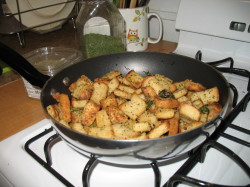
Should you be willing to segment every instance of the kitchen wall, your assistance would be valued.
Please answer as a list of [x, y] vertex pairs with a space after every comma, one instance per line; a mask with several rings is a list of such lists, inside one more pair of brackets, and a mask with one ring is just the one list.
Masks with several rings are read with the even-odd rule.
[[[175, 23], [178, 10], [179, 6], [180, 0], [151, 0], [149, 4], [149, 12], [155, 12], [159, 14], [162, 20], [163, 24], [163, 40], [174, 42], [178, 42], [179, 34], [179, 33], [175, 28]], [[149, 23], [150, 28], [149, 32], [151, 37], [156, 38], [158, 34], [158, 21], [156, 18], [152, 18]]]

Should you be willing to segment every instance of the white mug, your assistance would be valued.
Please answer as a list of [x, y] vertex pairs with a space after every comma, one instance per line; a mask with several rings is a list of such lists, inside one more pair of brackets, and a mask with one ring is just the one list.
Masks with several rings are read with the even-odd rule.
[[[127, 8], [120, 8], [119, 10], [125, 21], [126, 25], [126, 43], [127, 51], [135, 51], [133, 52], [140, 51], [144, 51], [148, 48], [148, 43], [152, 43], [153, 44], [157, 43], [161, 40], [162, 36], [162, 21], [160, 17], [157, 13], [148, 13], [147, 10], [147, 6], [143, 6], [145, 7]], [[149, 26], [148, 22], [151, 17], [155, 17], [158, 19], [159, 23], [159, 35], [157, 39], [155, 39], [149, 38]]]

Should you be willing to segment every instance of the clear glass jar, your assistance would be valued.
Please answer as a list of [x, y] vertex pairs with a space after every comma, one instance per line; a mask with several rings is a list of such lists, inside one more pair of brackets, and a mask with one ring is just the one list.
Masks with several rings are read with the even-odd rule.
[[90, 58], [96, 56], [113, 53], [122, 52], [126, 50], [125, 43], [126, 43], [125, 34], [125, 22], [122, 16], [119, 11], [113, 3], [106, 0], [82, 0], [81, 3], [81, 8], [78, 15], [77, 20], [76, 18], [77, 33], [81, 49], [85, 58]]

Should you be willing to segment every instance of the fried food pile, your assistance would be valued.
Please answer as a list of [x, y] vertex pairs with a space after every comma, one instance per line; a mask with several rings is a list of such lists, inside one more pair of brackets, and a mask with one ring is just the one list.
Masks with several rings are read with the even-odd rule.
[[180, 82], [175, 82], [166, 76], [158, 74], [143, 76], [131, 69], [124, 77], [120, 71], [113, 71], [93, 81], [83, 74], [77, 81], [68, 86], [72, 96], [62, 93], [57, 93], [52, 96], [57, 100], [57, 104], [47, 106], [47, 110], [51, 117], [67, 127], [84, 134], [103, 138], [114, 139], [135, 139], [139, 140], [157, 138], [164, 136], [170, 136], [190, 130], [199, 126], [215, 117], [223, 109], [219, 103], [219, 91], [217, 87], [205, 88], [202, 84], [194, 82], [191, 80], [184, 80]]

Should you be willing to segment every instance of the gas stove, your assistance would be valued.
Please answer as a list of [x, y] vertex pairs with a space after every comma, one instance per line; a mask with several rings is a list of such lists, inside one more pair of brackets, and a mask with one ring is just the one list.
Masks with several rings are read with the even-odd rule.
[[[199, 147], [185, 155], [174, 159], [161, 162], [155, 162], [145, 165], [128, 165], [110, 164], [103, 159], [96, 162], [92, 165], [92, 155], [82, 155], [67, 145], [59, 138], [51, 126], [52, 122], [47, 118], [0, 142], [0, 186], [16, 186], [21, 187], [38, 186], [89, 186], [93, 187], [108, 186], [134, 186], [138, 187], [165, 186], [172, 186], [176, 184], [188, 186], [199, 185], [208, 186], [212, 183], [223, 185], [245, 186], [250, 184], [250, 108], [249, 104], [250, 96], [250, 85], [249, 81], [250, 75], [250, 38], [249, 21], [250, 3], [243, 1], [213, 0], [209, 1], [192, 0], [188, 1], [181, 1], [177, 18], [176, 28], [180, 30], [180, 36], [177, 48], [174, 53], [196, 58], [204, 63], [217, 61], [211, 65], [218, 64], [217, 69], [221, 71], [232, 87], [232, 107], [230, 111], [218, 126], [214, 134]], [[226, 58], [225, 62], [219, 61]], [[223, 10], [223, 14], [219, 11]]]

